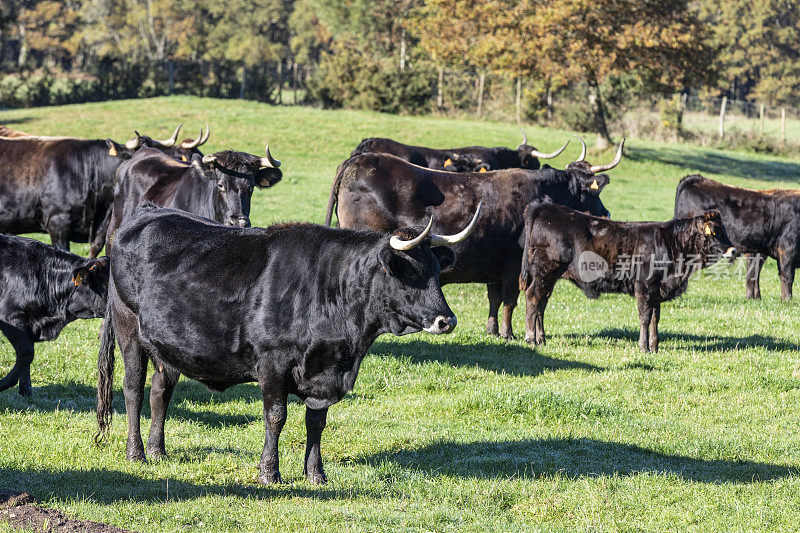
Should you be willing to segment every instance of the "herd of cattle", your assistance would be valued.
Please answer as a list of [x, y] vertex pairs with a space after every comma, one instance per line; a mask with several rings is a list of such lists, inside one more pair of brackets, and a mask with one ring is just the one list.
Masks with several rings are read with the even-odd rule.
[[[258, 481], [279, 483], [278, 439], [286, 419], [288, 394], [297, 395], [306, 405], [307, 440], [303, 473], [313, 483], [325, 482], [319, 443], [329, 408], [352, 389], [363, 357], [379, 334], [451, 333], [457, 321], [440, 288], [448, 283], [479, 283], [487, 285], [489, 307], [486, 333], [513, 339], [512, 315], [521, 289], [526, 297], [526, 341], [544, 344], [544, 309], [558, 279], [570, 279], [590, 298], [613, 291], [634, 296], [638, 304], [641, 350], [657, 350], [660, 304], [685, 292], [692, 269], [681, 268], [685, 257], [694, 256], [699, 269], [744, 252], [756, 273], [747, 279], [747, 297], [759, 299], [758, 275], [766, 255], [778, 260], [783, 299], [790, 299], [794, 272], [800, 260], [800, 192], [785, 190], [755, 191], [727, 186], [697, 175], [684, 178], [677, 187], [674, 219], [667, 222], [616, 222], [599, 198], [623, 155], [624, 140], [611, 163], [596, 166], [586, 161], [586, 147], [581, 139], [581, 156], [561, 170], [539, 162], [563, 152], [542, 153], [524, 141], [517, 149], [477, 147], [439, 150], [374, 138], [364, 140], [338, 168], [331, 188], [324, 226], [300, 222], [251, 229], [249, 215], [253, 189], [275, 186], [282, 178], [281, 164], [266, 147], [264, 156], [229, 150], [204, 155], [199, 149], [211, 135], [209, 127], [197, 137], [178, 142], [180, 124], [169, 139], [159, 140], [138, 133], [128, 142], [39, 136], [0, 127], [0, 233], [0, 260], [0, 327], [17, 354], [14, 366], [0, 382], [0, 392], [19, 384], [19, 394], [32, 395], [30, 372], [35, 342], [53, 340], [71, 320], [102, 317], [98, 370], [96, 442], [104, 438], [111, 424], [115, 344], [119, 344], [124, 364], [123, 388], [128, 424], [126, 457], [132, 461], [165, 454], [164, 423], [172, 394], [181, 374], [219, 391], [240, 383], [257, 382], [262, 392], [265, 436]], [[153, 362], [150, 433], [145, 449], [139, 428], [148, 362]], [[633, 256], [659, 257], [659, 270], [640, 269], [620, 277], [618, 267]], [[89, 259], [68, 252], [70, 241], [91, 243]], [[42, 231], [50, 234], [52, 246], [16, 234]], [[599, 262], [603, 268], [585, 275], [586, 256]], [[339, 228], [329, 227], [336, 213]]]

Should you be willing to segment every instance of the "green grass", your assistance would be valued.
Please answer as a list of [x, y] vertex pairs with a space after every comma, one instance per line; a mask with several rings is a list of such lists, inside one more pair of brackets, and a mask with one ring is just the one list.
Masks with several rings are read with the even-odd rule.
[[[590, 302], [568, 283], [558, 284], [547, 311], [548, 346], [534, 350], [519, 341], [503, 342], [483, 334], [487, 305], [483, 286], [451, 285], [444, 290], [460, 324], [452, 336], [380, 337], [366, 358], [353, 392], [331, 409], [322, 447], [330, 483], [320, 488], [305, 484], [301, 474], [305, 434], [300, 403], [291, 403], [280, 449], [285, 486], [263, 487], [254, 484], [263, 438], [260, 397], [255, 385], [242, 385], [218, 395], [184, 379], [178, 387], [167, 424], [168, 459], [141, 465], [124, 461], [125, 421], [121, 390], [115, 390], [116, 417], [108, 447], [93, 447], [98, 320], [72, 323], [55, 342], [36, 345], [33, 400], [21, 398], [14, 389], [0, 394], [0, 486], [29, 491], [42, 502], [77, 516], [142, 531], [301, 530], [305, 531], [378, 530], [667, 530], [795, 530], [800, 519], [800, 380], [791, 373], [799, 365], [800, 321], [797, 303], [781, 304], [774, 261], [769, 262], [762, 276], [762, 302], [745, 302], [742, 281], [701, 276], [693, 279], [685, 297], [663, 306], [660, 353], [644, 355], [636, 347], [637, 328], [634, 299], [610, 295]], [[509, 124], [392, 116], [374, 113], [271, 106], [246, 102], [176, 97], [1, 112], [0, 119], [30, 132], [127, 139], [134, 129], [163, 137], [181, 120], [191, 133], [207, 122], [214, 128], [206, 152], [229, 147], [260, 153], [266, 141], [285, 168], [284, 180], [273, 189], [255, 192], [251, 218], [256, 226], [289, 219], [322, 221], [334, 170], [363, 137], [375, 135], [442, 147], [472, 144], [517, 146], [519, 129]], [[615, 171], [602, 197], [615, 219], [670, 219], [676, 184], [683, 175], [696, 171], [731, 184], [760, 188], [796, 186], [800, 165], [790, 160], [629, 140], [629, 155]], [[528, 127], [529, 141], [545, 151], [557, 148], [569, 133]], [[14, 358], [9, 343], [0, 338], [0, 373], [8, 370]], [[522, 298], [513, 322], [517, 334], [524, 333]], [[579, 151], [574, 144], [554, 164], [561, 167]], [[589, 156], [595, 162], [612, 158], [610, 151]]]

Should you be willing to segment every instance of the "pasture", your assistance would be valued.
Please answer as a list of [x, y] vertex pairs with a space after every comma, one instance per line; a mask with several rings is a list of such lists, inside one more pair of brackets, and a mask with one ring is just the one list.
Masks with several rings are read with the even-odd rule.
[[[373, 346], [351, 394], [331, 408], [322, 445], [329, 484], [315, 488], [301, 478], [305, 436], [302, 404], [292, 402], [279, 447], [284, 486], [263, 487], [254, 483], [264, 435], [260, 392], [252, 383], [217, 394], [185, 379], [177, 387], [167, 422], [167, 459], [137, 465], [126, 462], [122, 366], [118, 355], [113, 423], [109, 445], [93, 447], [98, 320], [74, 322], [54, 342], [38, 344], [32, 369], [34, 398], [20, 398], [16, 388], [0, 393], [0, 487], [28, 491], [42, 503], [78, 517], [140, 531], [298, 530], [303, 531], [382, 530], [661, 530], [665, 529], [794, 530], [800, 518], [800, 379], [792, 374], [800, 364], [800, 320], [797, 301], [782, 304], [774, 260], [762, 271], [762, 302], [745, 302], [742, 279], [697, 274], [684, 297], [662, 306], [660, 353], [643, 355], [639, 350], [635, 299], [618, 295], [589, 300], [565, 281], [557, 285], [545, 317], [549, 344], [534, 350], [522, 341], [503, 341], [484, 334], [487, 303], [484, 285], [450, 285], [444, 291], [460, 323], [452, 336], [382, 336]], [[265, 142], [283, 163], [284, 180], [272, 189], [255, 191], [251, 216], [254, 226], [289, 220], [322, 222], [333, 172], [364, 136], [385, 136], [415, 144], [443, 147], [475, 144], [517, 146], [521, 133], [511, 124], [396, 116], [354, 111], [331, 111], [189, 97], [174, 97], [0, 112], [0, 123], [35, 133], [128, 140], [134, 129], [155, 137], [168, 137], [177, 122], [184, 122], [183, 136], [192, 136], [207, 122], [213, 129], [205, 153], [231, 147], [262, 155]], [[614, 219], [671, 219], [675, 187], [682, 176], [696, 171], [729, 184], [758, 188], [798, 187], [800, 161], [631, 140], [602, 197]], [[530, 143], [547, 152], [560, 146], [571, 133], [526, 127]], [[0, 372], [7, 373], [15, 355], [4, 337], [0, 341]], [[580, 150], [575, 141], [551, 164], [563, 168]], [[516, 335], [524, 337], [524, 301], [521, 297], [513, 320]], [[600, 164], [614, 156], [610, 150], [587, 158]], [[75, 252], [88, 254], [88, 245], [72, 245]], [[145, 404], [143, 425], [149, 426], [149, 407]]]

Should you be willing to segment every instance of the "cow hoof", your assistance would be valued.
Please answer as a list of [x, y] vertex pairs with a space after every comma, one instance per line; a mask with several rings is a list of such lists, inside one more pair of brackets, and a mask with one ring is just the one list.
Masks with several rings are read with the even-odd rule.
[[130, 462], [132, 462], [147, 463], [147, 460], [144, 454], [140, 453], [136, 453], [134, 454], [126, 454], [126, 459]]
[[487, 325], [486, 330], [487, 335], [497, 336], [499, 335], [499, 331], [496, 325]]
[[534, 337], [529, 337], [525, 336], [525, 342], [532, 345], [545, 345], [546, 343], [545, 339], [544, 338], [540, 339], [538, 339]]
[[152, 447], [148, 446], [146, 452], [148, 456], [155, 458], [166, 458], [167, 456], [165, 449], [157, 447]]
[[261, 472], [258, 477], [258, 482], [263, 485], [282, 484], [282, 479], [279, 472], [267, 473]]
[[313, 473], [311, 474], [307, 474], [306, 477], [307, 482], [311, 484], [323, 484], [327, 483], [327, 478], [324, 473]]
[[504, 333], [501, 333], [500, 336], [505, 340], [515, 340], [518, 338], [512, 333], [514, 332], [508, 332]]
[[32, 396], [32, 388], [20, 388], [19, 390], [19, 394], [24, 397], [28, 397], [28, 398]]

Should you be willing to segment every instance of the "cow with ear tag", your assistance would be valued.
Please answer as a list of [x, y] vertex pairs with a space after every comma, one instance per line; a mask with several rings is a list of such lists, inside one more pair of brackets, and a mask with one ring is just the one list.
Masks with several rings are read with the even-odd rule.
[[205, 217], [227, 225], [246, 227], [250, 225], [249, 214], [252, 193], [255, 187], [266, 188], [278, 183], [282, 177], [281, 162], [273, 157], [267, 144], [264, 156], [228, 150], [202, 156], [194, 155], [189, 163], [176, 161], [154, 148], [142, 148], [128, 161], [121, 164], [117, 172], [112, 218], [109, 229], [107, 246], [113, 246], [114, 233], [125, 217], [132, 213], [143, 201], [150, 201], [159, 205], [179, 209]]
[[[468, 238], [481, 214], [479, 207], [468, 226], [455, 235], [435, 235], [430, 220], [423, 231], [403, 227], [391, 233], [336, 229], [306, 223], [282, 224], [264, 228], [227, 227], [199, 217], [147, 203], [127, 218], [118, 230], [111, 254], [112, 267], [106, 320], [103, 327], [98, 362], [98, 441], [110, 429], [113, 386], [115, 338], [119, 343], [124, 364], [124, 389], [128, 426], [126, 458], [144, 462], [145, 454], [164, 455], [164, 418], [180, 373], [219, 391], [240, 383], [257, 382], [262, 392], [265, 435], [257, 479], [262, 483], [280, 483], [278, 440], [287, 417], [287, 396], [293, 393], [305, 403], [307, 439], [303, 473], [312, 484], [326, 482], [320, 449], [328, 408], [342, 399], [353, 387], [363, 358], [379, 334], [403, 335], [423, 331], [433, 334], [451, 333], [457, 320], [445, 299], [439, 283], [439, 270], [452, 264], [455, 255], [447, 248]], [[140, 418], [148, 360], [163, 369], [154, 376], [150, 400], [152, 422], [146, 449], [140, 435]]]
[[0, 391], [8, 389], [19, 383], [19, 394], [26, 396], [32, 395], [30, 367], [34, 356], [34, 343], [54, 340], [65, 326], [76, 319], [104, 317], [109, 268], [107, 258], [88, 259], [32, 239], [0, 234], [0, 329], [15, 350], [16, 359], [12, 368], [0, 381]]

